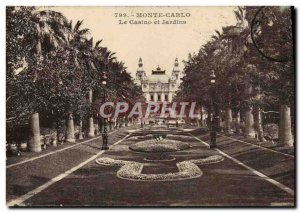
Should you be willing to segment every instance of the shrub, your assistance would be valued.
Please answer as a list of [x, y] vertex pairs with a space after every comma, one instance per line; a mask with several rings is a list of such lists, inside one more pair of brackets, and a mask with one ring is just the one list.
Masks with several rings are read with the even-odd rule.
[[273, 123], [269, 123], [269, 124], [264, 125], [264, 137], [265, 137], [269, 140], [279, 139], [278, 138], [279, 132], [279, 128], [277, 124]]

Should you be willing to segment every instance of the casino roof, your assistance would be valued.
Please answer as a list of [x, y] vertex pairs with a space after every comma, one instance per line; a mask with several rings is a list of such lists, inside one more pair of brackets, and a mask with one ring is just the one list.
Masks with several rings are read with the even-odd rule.
[[158, 68], [157, 66], [156, 70], [152, 70], [152, 75], [164, 75], [166, 72], [166, 70], [161, 70], [161, 69], [158, 64]]

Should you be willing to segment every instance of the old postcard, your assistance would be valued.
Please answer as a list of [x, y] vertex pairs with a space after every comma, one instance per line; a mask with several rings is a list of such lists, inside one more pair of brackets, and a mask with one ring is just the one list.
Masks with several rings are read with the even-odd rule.
[[166, 207], [295, 207], [295, 61], [294, 34], [295, 23], [294, 6], [234, 6], [230, 7], [168, 6], [87, 7], [57, 6], [6, 6], [6, 201], [8, 207]]

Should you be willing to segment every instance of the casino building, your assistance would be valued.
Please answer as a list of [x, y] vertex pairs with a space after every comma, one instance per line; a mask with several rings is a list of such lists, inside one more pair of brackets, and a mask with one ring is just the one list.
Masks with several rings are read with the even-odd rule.
[[135, 83], [141, 86], [143, 92], [147, 102], [151, 101], [160, 102], [172, 102], [174, 96], [179, 87], [181, 80], [182, 74], [179, 68], [178, 58], [175, 59], [174, 66], [170, 77], [166, 74], [166, 70], [162, 70], [159, 66], [154, 70], [152, 70], [151, 75], [147, 76], [145, 70], [143, 69], [143, 65], [142, 58], [139, 59], [138, 67], [136, 73]]

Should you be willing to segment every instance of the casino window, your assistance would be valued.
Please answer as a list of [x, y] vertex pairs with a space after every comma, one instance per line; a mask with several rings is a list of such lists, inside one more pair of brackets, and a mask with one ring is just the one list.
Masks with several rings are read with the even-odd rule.
[[162, 100], [161, 99], [161, 95], [159, 93], [158, 95], [158, 101]]
[[152, 95], [150, 95], [150, 100], [153, 101], [154, 100], [154, 96]]
[[165, 101], [168, 101], [168, 95], [166, 93], [165, 97]]

